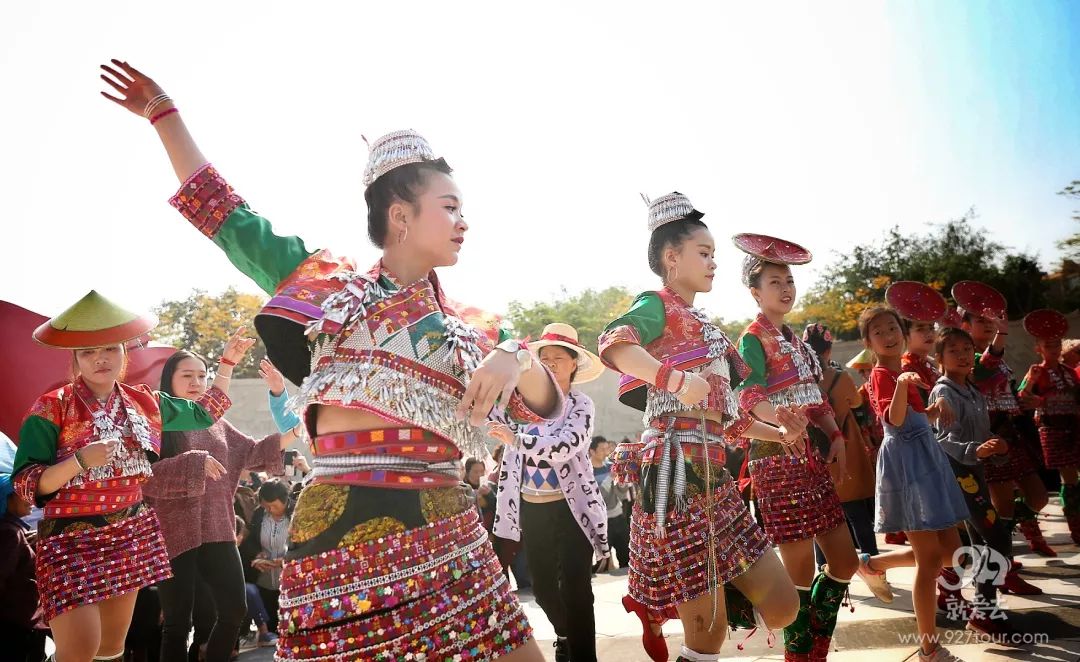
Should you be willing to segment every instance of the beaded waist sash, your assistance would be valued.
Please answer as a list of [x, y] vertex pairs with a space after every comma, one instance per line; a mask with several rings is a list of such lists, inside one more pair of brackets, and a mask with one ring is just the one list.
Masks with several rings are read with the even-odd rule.
[[454, 444], [425, 429], [417, 428], [400, 428], [338, 433], [318, 436], [313, 441], [313, 482], [404, 489], [425, 489], [456, 486], [460, 483], [460, 452]]

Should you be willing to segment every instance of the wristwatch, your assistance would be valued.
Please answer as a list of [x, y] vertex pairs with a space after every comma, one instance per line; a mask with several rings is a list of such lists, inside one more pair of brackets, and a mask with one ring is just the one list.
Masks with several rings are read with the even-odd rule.
[[514, 339], [509, 339], [496, 346], [496, 349], [513, 354], [518, 362], [519, 368], [522, 373], [528, 371], [533, 366], [533, 356], [524, 342]]

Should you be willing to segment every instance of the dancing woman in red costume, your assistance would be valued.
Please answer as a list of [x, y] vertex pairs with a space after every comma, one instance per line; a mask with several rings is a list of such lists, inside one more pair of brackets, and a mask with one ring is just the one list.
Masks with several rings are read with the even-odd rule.
[[750, 372], [723, 331], [693, 305], [696, 294], [711, 291], [715, 266], [713, 237], [687, 198], [677, 192], [660, 197], [649, 205], [649, 268], [662, 279], [663, 288], [638, 295], [628, 312], [608, 325], [598, 344], [603, 361], [621, 372], [620, 401], [644, 411], [646, 430], [639, 442], [619, 444], [613, 471], [622, 482], [641, 483], [640, 498], [632, 510], [629, 591], [623, 605], [643, 620], [645, 649], [653, 660], [667, 660], [667, 649], [659, 627], [666, 618], [682, 619], [686, 642], [678, 659], [695, 662], [716, 660], [726, 633], [729, 612], [740, 611], [737, 624], [752, 627], [755, 617], [725, 601], [724, 583], [735, 585], [730, 598], [752, 603], [764, 625], [771, 629], [787, 626], [798, 612], [798, 597], [762, 529], [753, 521], [725, 467], [725, 445], [749, 436], [789, 444], [800, 438], [807, 422], [799, 409], [779, 407], [776, 425], [757, 421], [740, 409], [732, 390]]
[[66, 311], [38, 328], [33, 337], [42, 344], [73, 351], [73, 381], [38, 398], [21, 428], [13, 472], [15, 488], [26, 501], [44, 506], [44, 517], [40, 523], [36, 573], [44, 614], [52, 630], [58, 662], [84, 662], [121, 659], [138, 589], [156, 584], [172, 575], [157, 515], [143, 501], [142, 486], [152, 474], [151, 463], [160, 453], [162, 432], [198, 430], [210, 427], [230, 405], [227, 393], [231, 370], [254, 341], [235, 335], [226, 346], [214, 385], [195, 401], [172, 397], [142, 385], [126, 385], [122, 381], [126, 360], [126, 343], [147, 334], [157, 321], [128, 312], [93, 291]]
[[379, 262], [365, 270], [324, 250], [309, 252], [300, 238], [276, 236], [268, 220], [255, 213], [201, 154], [171, 99], [150, 79], [124, 62], [114, 61], [103, 77], [121, 96], [105, 95], [131, 112], [146, 117], [156, 129], [182, 186], [171, 202], [185, 218], [226, 253], [231, 262], [273, 297], [254, 322], [273, 362], [300, 390], [295, 400], [313, 442], [313, 478], [301, 494], [295, 508], [281, 582], [278, 660], [542, 659], [522, 611], [508, 585], [477, 514], [458, 478], [462, 456], [487, 455], [482, 425], [496, 406], [516, 421], [540, 422], [562, 411], [563, 400], [548, 372], [517, 341], [507, 340], [495, 348], [483, 333], [460, 318], [444, 295], [434, 268], [456, 264], [468, 227], [462, 214], [463, 197], [447, 165], [415, 131], [398, 131], [372, 142], [364, 178], [368, 236], [383, 252]]
[[[847, 475], [845, 439], [818, 384], [823, 372], [815, 351], [783, 322], [795, 302], [796, 288], [790, 265], [806, 264], [811, 258], [810, 252], [794, 243], [763, 235], [742, 233], [734, 238], [735, 245], [746, 253], [741, 278], [761, 311], [738, 338], [738, 351], [751, 371], [739, 386], [740, 406], [761, 421], [777, 423], [777, 407], [804, 407], [812, 424], [829, 438], [829, 450], [824, 458], [805, 436], [789, 446], [755, 437], [749, 446], [749, 470], [756, 502], [769, 538], [778, 545], [785, 567], [800, 595], [800, 615], [784, 630], [785, 660], [826, 660], [840, 607], [859, 562], [832, 479], [842, 482]], [[819, 573], [814, 556], [814, 543], [820, 547], [827, 562]]]

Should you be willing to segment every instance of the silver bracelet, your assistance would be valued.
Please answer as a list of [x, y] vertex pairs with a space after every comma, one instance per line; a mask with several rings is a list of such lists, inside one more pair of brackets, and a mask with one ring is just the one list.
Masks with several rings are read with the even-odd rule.
[[685, 396], [688, 392], [690, 388], [690, 373], [686, 371], [680, 371], [683, 375], [683, 382], [679, 389], [676, 391], [675, 396], [678, 398]]
[[149, 119], [154, 109], [166, 101], [170, 100], [170, 98], [167, 94], [163, 93], [151, 99], [144, 108], [143, 114], [144, 118]]

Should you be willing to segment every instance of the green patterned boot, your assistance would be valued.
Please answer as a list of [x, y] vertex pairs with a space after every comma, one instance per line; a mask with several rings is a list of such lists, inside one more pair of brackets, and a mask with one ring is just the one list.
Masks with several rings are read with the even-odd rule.
[[800, 602], [800, 606], [796, 620], [783, 629], [785, 653], [785, 662], [807, 662], [811, 659], [810, 654], [813, 647], [813, 639], [810, 631], [811, 609], [811, 588], [797, 587]]
[[1075, 544], [1080, 544], [1080, 485], [1069, 485], [1062, 483], [1059, 494], [1062, 502], [1063, 513], [1068, 524], [1072, 539]]
[[826, 660], [831, 646], [831, 640], [837, 621], [838, 612], [845, 599], [849, 584], [829, 575], [826, 566], [825, 570], [816, 577], [811, 587], [810, 618], [810, 630], [812, 637], [812, 647], [809, 660], [817, 662]]

